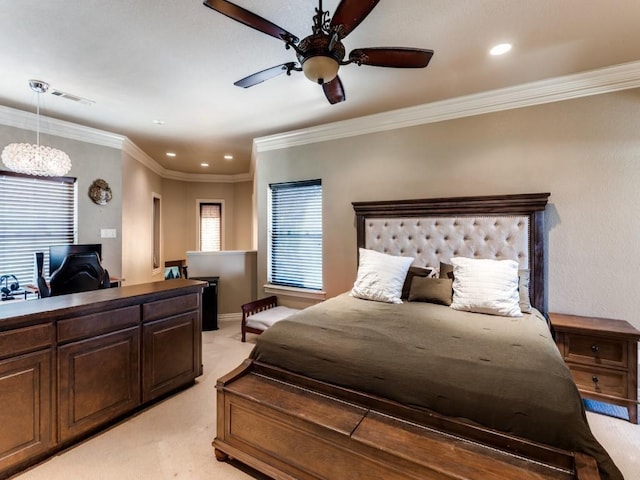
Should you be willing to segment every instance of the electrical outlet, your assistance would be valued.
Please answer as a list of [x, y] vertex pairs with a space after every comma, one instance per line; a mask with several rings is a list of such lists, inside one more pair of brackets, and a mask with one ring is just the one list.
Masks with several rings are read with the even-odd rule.
[[101, 229], [101, 238], [116, 238], [116, 229], [112, 228], [113, 229]]

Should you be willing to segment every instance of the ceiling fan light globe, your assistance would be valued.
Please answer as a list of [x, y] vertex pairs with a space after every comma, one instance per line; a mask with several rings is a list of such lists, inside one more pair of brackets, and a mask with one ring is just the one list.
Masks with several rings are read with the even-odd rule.
[[330, 82], [336, 77], [339, 69], [339, 63], [334, 58], [321, 55], [320, 55], [307, 58], [302, 65], [303, 72], [308, 79], [315, 83], [321, 84]]

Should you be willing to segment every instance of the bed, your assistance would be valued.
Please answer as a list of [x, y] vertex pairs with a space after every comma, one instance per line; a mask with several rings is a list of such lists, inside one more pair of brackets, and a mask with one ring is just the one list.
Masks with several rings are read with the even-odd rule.
[[278, 322], [260, 337], [249, 359], [217, 382], [217, 435], [213, 443], [217, 459], [234, 458], [276, 479], [442, 479], [566, 479], [622, 479], [620, 473], [589, 430], [577, 389], [555, 346], [546, 320], [544, 211], [549, 193], [501, 196], [354, 203], [358, 251], [413, 258], [413, 266], [438, 268], [457, 257], [515, 261], [519, 270], [528, 272], [531, 313], [509, 317], [454, 311], [449, 306], [425, 302], [382, 303], [341, 295]]

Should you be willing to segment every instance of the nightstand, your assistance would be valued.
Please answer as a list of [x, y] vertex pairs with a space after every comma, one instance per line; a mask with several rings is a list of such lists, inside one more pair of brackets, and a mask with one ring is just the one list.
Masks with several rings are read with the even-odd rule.
[[640, 331], [625, 321], [554, 313], [550, 313], [549, 317], [556, 332], [556, 343], [571, 372], [582, 397], [617, 405], [627, 408], [631, 422], [638, 424], [638, 389], [637, 382], [638, 356], [637, 343], [640, 338]]

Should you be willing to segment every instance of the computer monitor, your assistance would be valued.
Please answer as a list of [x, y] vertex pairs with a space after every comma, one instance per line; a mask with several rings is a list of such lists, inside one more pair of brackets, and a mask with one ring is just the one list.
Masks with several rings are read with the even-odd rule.
[[102, 244], [67, 244], [65, 245], [53, 245], [49, 247], [49, 274], [50, 276], [59, 268], [66, 257], [70, 254], [81, 253], [96, 252], [100, 260], [102, 260]]

